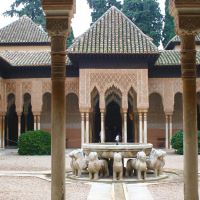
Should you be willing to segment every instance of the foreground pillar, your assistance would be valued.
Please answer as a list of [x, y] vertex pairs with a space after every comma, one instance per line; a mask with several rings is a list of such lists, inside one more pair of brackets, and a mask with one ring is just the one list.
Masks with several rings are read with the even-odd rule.
[[37, 117], [37, 129], [40, 130], [41, 129], [41, 125], [40, 121], [41, 117], [39, 114]]
[[[65, 200], [65, 143], [66, 139], [65, 134], [65, 91], [65, 84], [66, 62], [66, 38], [68, 26], [68, 22], [67, 19], [51, 18], [47, 18], [47, 29], [51, 38], [51, 53], [52, 65], [51, 69], [52, 89], [52, 100], [51, 123], [52, 145], [52, 158], [51, 162], [52, 172], [52, 181], [51, 185], [52, 189], [51, 198], [53, 200]], [[39, 122], [37, 128], [40, 128]]]
[[101, 111], [101, 134], [100, 132], [101, 136], [100, 134], [101, 138], [101, 143], [105, 143], [105, 132], [104, 119], [104, 111], [105, 110]]
[[196, 98], [196, 66], [195, 62], [196, 62], [195, 39], [195, 35], [181, 35], [181, 53], [182, 71], [183, 93], [183, 116], [184, 146], [184, 200], [198, 200], [198, 151], [197, 130], [197, 118], [196, 107], [197, 103]]

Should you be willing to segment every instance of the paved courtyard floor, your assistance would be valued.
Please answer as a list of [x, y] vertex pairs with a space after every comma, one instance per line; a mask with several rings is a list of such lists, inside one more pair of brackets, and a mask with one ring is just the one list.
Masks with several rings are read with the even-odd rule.
[[[166, 160], [165, 170], [177, 172], [179, 175], [179, 179], [166, 179], [161, 181], [133, 184], [134, 183], [112, 184], [113, 183], [83, 182], [66, 178], [66, 199], [69, 200], [141, 200], [183, 200], [183, 181], [182, 177], [183, 163], [183, 156], [177, 155], [172, 151], [169, 151]], [[19, 156], [16, 150], [12, 149], [5, 150], [0, 150], [0, 200], [50, 200], [51, 188], [51, 184], [49, 178], [44, 178], [46, 174], [50, 174], [50, 166], [51, 160], [50, 156]], [[70, 170], [70, 158], [67, 156], [70, 150], [66, 150], [66, 171]], [[199, 164], [199, 173], [200, 171], [200, 155], [198, 160]]]

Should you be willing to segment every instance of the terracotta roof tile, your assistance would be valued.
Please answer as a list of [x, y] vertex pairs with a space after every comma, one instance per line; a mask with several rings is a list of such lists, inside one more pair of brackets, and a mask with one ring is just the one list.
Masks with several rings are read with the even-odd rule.
[[27, 16], [23, 16], [16, 21], [1, 29], [0, 30], [0, 45], [3, 44], [8, 44], [33, 43], [49, 43], [50, 41], [46, 32], [36, 24], [28, 17]]
[[[5, 52], [0, 52], [0, 57], [2, 58], [13, 66], [51, 66], [51, 58], [50, 53], [49, 51], [33, 52], [29, 52], [23, 51], [19, 52], [7, 51], [3, 51]], [[66, 61], [67, 65], [71, 64], [67, 56]]]
[[[165, 48], [166, 50], [170, 50], [174, 49], [175, 45], [180, 45], [180, 41], [181, 43], [180, 38], [177, 34], [176, 36], [173, 37], [168, 43]], [[195, 41], [198, 43], [200, 43], [200, 32], [197, 36], [196, 34]]]
[[[180, 66], [181, 65], [180, 56], [180, 51], [170, 50], [166, 50], [162, 51], [158, 59], [155, 64], [157, 66], [178, 66], [176, 65]], [[198, 51], [197, 50], [196, 58], [196, 62], [199, 66], [200, 62], [200, 52]]]
[[91, 26], [89, 30], [76, 39], [75, 41], [68, 50], [69, 54], [101, 54], [122, 54], [120, 53], [127, 54], [159, 54], [157, 47], [152, 43], [151, 38], [146, 35], [130, 20], [119, 10], [113, 6], [99, 19]]

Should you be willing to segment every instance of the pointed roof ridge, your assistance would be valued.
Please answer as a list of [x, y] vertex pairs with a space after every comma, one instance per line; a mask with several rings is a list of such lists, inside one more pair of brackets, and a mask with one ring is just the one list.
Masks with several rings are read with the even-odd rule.
[[[166, 50], [171, 50], [176, 46], [174, 45], [180, 44], [181, 40], [180, 42], [180, 37], [178, 35], [174, 35], [176, 36], [172, 37], [165, 47]], [[199, 44], [200, 42], [200, 33], [196, 35], [195, 38], [195, 42]]]
[[20, 17], [15, 21], [0, 29], [0, 45], [6, 44], [10, 44], [37, 43], [48, 43], [51, 41], [50, 40], [47, 33], [37, 24], [33, 22], [31, 18], [26, 15], [24, 15]]
[[[72, 45], [68, 48], [68, 52], [71, 53], [111, 53], [140, 54], [144, 54], [148, 53], [159, 54], [157, 46], [153, 44], [152, 39], [141, 31], [124, 13], [114, 6], [112, 6], [95, 22], [91, 26], [90, 28], [78, 37], [75, 40]], [[93, 46], [94, 44], [95, 48]]]

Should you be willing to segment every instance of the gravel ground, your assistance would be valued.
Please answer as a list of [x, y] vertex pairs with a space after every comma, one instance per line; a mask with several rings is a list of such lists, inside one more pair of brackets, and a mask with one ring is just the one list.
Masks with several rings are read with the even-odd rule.
[[[0, 150], [0, 171], [43, 171], [50, 170], [51, 168], [51, 157], [49, 156], [21, 156], [17, 154], [17, 150], [15, 149], [9, 149], [5, 150]], [[66, 153], [66, 170], [70, 169], [70, 159], [68, 155], [68, 154], [70, 150], [67, 150]]]
[[[50, 182], [36, 178], [32, 177], [0, 177], [0, 200], [51, 200], [50, 195], [51, 195]], [[87, 184], [77, 183], [69, 183], [71, 184], [66, 184], [66, 199], [69, 200], [87, 200], [87, 196], [90, 190], [91, 186]]]

